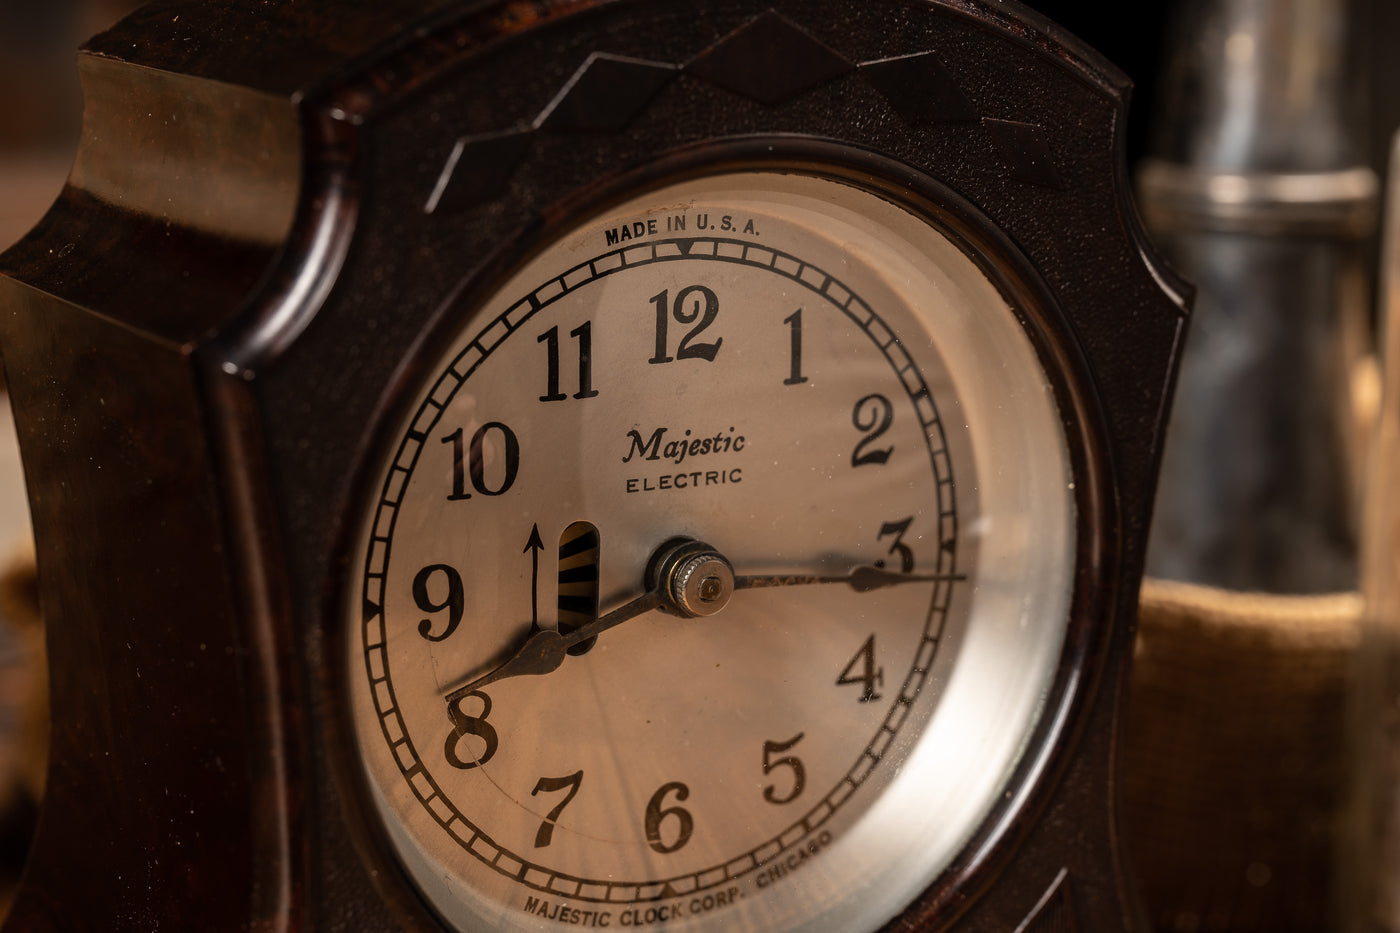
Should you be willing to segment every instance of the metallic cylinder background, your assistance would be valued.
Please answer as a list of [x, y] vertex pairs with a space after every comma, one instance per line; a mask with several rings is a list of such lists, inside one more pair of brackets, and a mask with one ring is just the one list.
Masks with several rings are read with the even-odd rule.
[[1349, 0], [1191, 0], [1182, 4], [1168, 55], [1153, 152], [1138, 176], [1143, 214], [1167, 258], [1199, 288], [1168, 436], [1147, 569], [1152, 575], [1233, 589], [1293, 593], [1351, 590], [1356, 587], [1355, 524], [1348, 450], [1348, 331], [1363, 328], [1369, 299], [1364, 275], [1365, 242], [1374, 229], [1378, 180], [1362, 159], [1361, 113], [1365, 104]]

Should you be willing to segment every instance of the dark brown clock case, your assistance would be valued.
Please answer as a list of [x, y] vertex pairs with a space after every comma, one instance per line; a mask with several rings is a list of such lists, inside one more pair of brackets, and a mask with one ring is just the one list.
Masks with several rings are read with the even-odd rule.
[[490, 285], [578, 212], [671, 176], [752, 165], [814, 168], [935, 203], [970, 240], [1017, 260], [1014, 276], [1047, 312], [1025, 323], [1056, 377], [1082, 483], [1080, 556], [1069, 642], [1042, 721], [1000, 806], [945, 874], [889, 926], [891, 930], [1104, 931], [1139, 925], [1115, 820], [1114, 748], [1146, 527], [1187, 290], [1155, 261], [1129, 203], [1122, 150], [1127, 83], [1111, 66], [1037, 15], [1007, 0], [525, 0], [482, 2], [276, 0], [254, 3], [156, 1], [89, 45], [80, 58], [87, 101], [82, 146], [64, 194], [30, 236], [0, 258], [0, 336], [29, 485], [48, 628], [53, 732], [47, 794], [25, 877], [6, 929], [439, 930], [440, 925], [396, 866], [362, 797], [343, 708], [336, 615], [347, 569], [346, 524], [381, 417], [403, 399], [451, 308]]

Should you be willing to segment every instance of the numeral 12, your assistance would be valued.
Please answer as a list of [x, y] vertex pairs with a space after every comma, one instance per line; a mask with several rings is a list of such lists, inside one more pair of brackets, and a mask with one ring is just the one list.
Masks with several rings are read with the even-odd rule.
[[[722, 337], [710, 343], [694, 341], [696, 337], [713, 324], [718, 312], [718, 298], [713, 291], [702, 285], [692, 285], [684, 288], [677, 294], [673, 306], [669, 301], [669, 290], [664, 290], [650, 299], [655, 308], [655, 353], [647, 362], [654, 364], [668, 363], [680, 359], [701, 359], [713, 362], [722, 343]], [[680, 340], [674, 358], [669, 354], [668, 323], [670, 316], [682, 324], [695, 324]], [[687, 310], [687, 300], [695, 295], [694, 308]]]

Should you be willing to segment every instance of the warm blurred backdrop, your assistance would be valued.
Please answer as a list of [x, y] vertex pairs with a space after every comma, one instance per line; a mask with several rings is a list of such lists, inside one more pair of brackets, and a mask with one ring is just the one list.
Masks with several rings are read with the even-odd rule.
[[[1214, 603], [1215, 616], [1205, 620], [1180, 601], [1147, 633], [1159, 642], [1140, 646], [1133, 737], [1127, 745], [1128, 840], [1142, 869], [1153, 925], [1165, 933], [1312, 932], [1334, 921], [1332, 818], [1342, 805], [1350, 762], [1342, 735], [1349, 657], [1355, 643], [1350, 603], [1328, 604], [1333, 615], [1298, 621], [1271, 621], [1272, 617], [1235, 613], [1235, 603]], [[74, 55], [81, 43], [138, 5], [130, 0], [0, 0], [0, 251], [37, 222], [63, 185], [78, 139], [82, 106]], [[18, 875], [43, 787], [45, 681], [22, 477], [7, 406], [0, 404], [0, 894]], [[1166, 50], [1180, 18], [1219, 0], [1028, 0], [1030, 5], [1095, 47], [1132, 78], [1136, 86], [1127, 137], [1130, 167], [1162, 143], [1153, 116], [1160, 112]], [[1382, 178], [1393, 130], [1400, 125], [1400, 58], [1391, 51], [1400, 39], [1400, 1], [1348, 0], [1356, 82], [1349, 104], [1358, 114], [1359, 147]]]

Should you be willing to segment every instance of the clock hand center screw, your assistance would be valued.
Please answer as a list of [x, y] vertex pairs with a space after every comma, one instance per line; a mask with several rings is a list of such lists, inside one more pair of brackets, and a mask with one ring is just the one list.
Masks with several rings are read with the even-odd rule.
[[703, 603], [711, 603], [721, 599], [723, 591], [723, 583], [718, 576], [711, 575], [704, 578], [700, 583], [698, 590], [700, 598]]
[[673, 613], [688, 617], [708, 616], [719, 612], [726, 606], [734, 591], [734, 572], [731, 564], [718, 551], [706, 544], [692, 539], [679, 539], [660, 549], [653, 563], [653, 573], [665, 601], [664, 607]]

